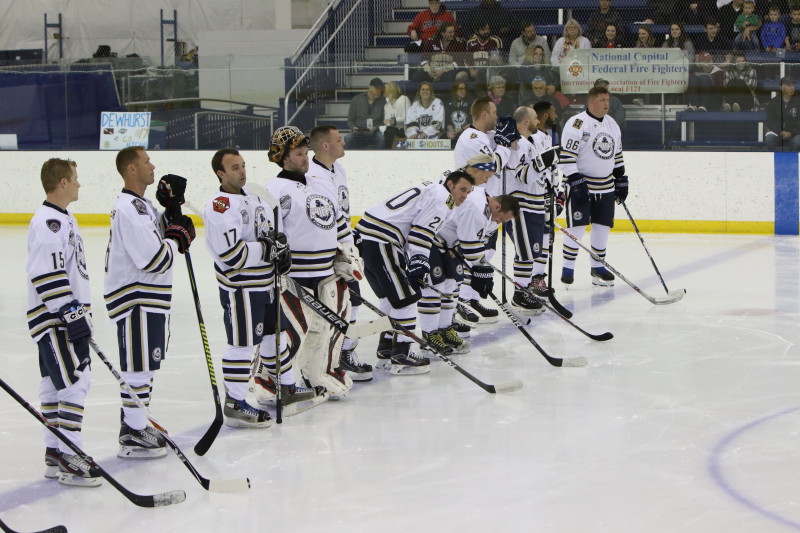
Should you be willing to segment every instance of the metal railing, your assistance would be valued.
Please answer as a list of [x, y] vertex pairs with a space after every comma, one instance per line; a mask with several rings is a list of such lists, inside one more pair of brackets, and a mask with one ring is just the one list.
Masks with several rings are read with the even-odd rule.
[[[238, 146], [248, 149], [267, 149], [274, 129], [273, 115], [267, 118], [243, 115], [239, 114], [213, 111], [202, 111], [194, 114], [194, 129], [195, 149], [199, 149], [201, 135], [209, 138], [208, 142], [216, 147], [223, 146]], [[251, 146], [240, 146], [241, 143], [236, 141], [241, 136], [246, 136], [253, 141]], [[209, 117], [211, 121], [204, 131], [200, 131], [200, 117]], [[222, 120], [213, 120], [218, 117], [227, 117]]]

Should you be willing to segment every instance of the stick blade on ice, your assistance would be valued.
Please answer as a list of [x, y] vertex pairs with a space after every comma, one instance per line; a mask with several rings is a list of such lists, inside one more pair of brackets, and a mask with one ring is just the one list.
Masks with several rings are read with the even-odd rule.
[[242, 478], [238, 479], [216, 480], [211, 480], [209, 486], [209, 491], [214, 492], [226, 493], [235, 492], [240, 492], [248, 490], [251, 486], [249, 478]]
[[501, 384], [495, 386], [495, 393], [501, 393], [514, 392], [520, 390], [523, 386], [523, 382], [520, 380], [514, 380]]
[[686, 293], [686, 289], [681, 289], [675, 290], [669, 292], [666, 296], [662, 297], [658, 297], [654, 298], [655, 302], [654, 303], [658, 305], [665, 305], [673, 303], [679, 301], [683, 298]]

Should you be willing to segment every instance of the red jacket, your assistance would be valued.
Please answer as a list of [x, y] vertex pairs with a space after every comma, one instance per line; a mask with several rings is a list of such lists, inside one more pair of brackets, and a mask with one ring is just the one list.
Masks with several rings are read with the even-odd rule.
[[407, 29], [407, 32], [410, 36], [411, 30], [416, 30], [418, 35], [423, 41], [433, 38], [437, 33], [439, 28], [443, 23], [448, 22], [455, 26], [456, 33], [458, 32], [458, 28], [456, 24], [455, 19], [451, 12], [442, 6], [437, 14], [433, 14], [428, 8], [418, 13]]

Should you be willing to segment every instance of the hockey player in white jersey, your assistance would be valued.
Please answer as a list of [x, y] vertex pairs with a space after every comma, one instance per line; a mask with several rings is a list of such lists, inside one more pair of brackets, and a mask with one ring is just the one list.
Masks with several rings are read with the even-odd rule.
[[[368, 209], [356, 227], [362, 237], [361, 250], [365, 263], [367, 280], [378, 298], [380, 309], [408, 330], [414, 330], [416, 325], [416, 303], [420, 297], [420, 282], [430, 271], [429, 257], [434, 238], [456, 206], [461, 205], [472, 189], [473, 179], [465, 172], [453, 172], [448, 175], [443, 183], [425, 183], [411, 187]], [[410, 347], [411, 339], [404, 334], [382, 334], [378, 346], [379, 367], [389, 367], [392, 375], [410, 375], [430, 372], [429, 358], [417, 356]]]
[[[276, 177], [267, 181], [266, 188], [278, 200], [281, 222], [292, 252], [292, 263], [289, 275], [345, 320], [349, 320], [350, 300], [346, 281], [363, 277], [360, 257], [352, 244], [352, 235], [340, 214], [335, 189], [329, 177], [309, 176], [308, 138], [295, 126], [277, 128], [270, 142], [269, 160], [282, 168]], [[338, 369], [343, 335], [315, 313], [302, 307], [299, 300], [287, 292], [283, 297], [291, 310], [287, 314], [293, 330], [292, 349], [304, 377], [313, 387], [323, 387], [335, 398], [346, 396], [354, 381], [344, 372]]]
[[[334, 125], [320, 125], [310, 131], [310, 147], [314, 152], [307, 175], [312, 182], [318, 179], [328, 181], [332, 186], [338, 203], [337, 232], [351, 232], [350, 209], [350, 195], [347, 174], [339, 160], [345, 155], [345, 140]], [[360, 361], [355, 350], [358, 343], [357, 339], [345, 337], [342, 346], [338, 370], [346, 372], [354, 382], [372, 381], [372, 366]], [[361, 302], [358, 296], [360, 289], [358, 281], [354, 279], [346, 282], [351, 290], [350, 324], [356, 323]], [[339, 246], [351, 246], [347, 243], [340, 243]]]
[[[144, 195], [147, 187], [154, 182], [154, 166], [143, 146], [122, 149], [116, 156], [116, 167], [124, 181], [124, 187], [112, 208], [109, 244], [106, 253], [106, 268], [104, 289], [106, 306], [110, 317], [116, 324], [122, 376], [146, 406], [150, 401], [154, 376], [166, 354], [168, 337], [168, 323], [171, 301], [173, 264], [179, 254], [187, 251], [196, 233], [190, 218], [179, 214], [186, 180], [177, 175], [166, 175], [160, 180], [156, 197], [168, 211], [162, 215]], [[122, 458], [153, 458], [166, 456], [165, 442], [162, 435], [148, 423], [147, 415], [121, 390], [122, 414], [118, 456]]]
[[[247, 179], [244, 159], [237, 150], [229, 148], [217, 151], [212, 158], [211, 166], [220, 184], [219, 190], [205, 206], [203, 217], [206, 230], [206, 245], [213, 258], [228, 345], [223, 360], [223, 374], [226, 393], [224, 408], [226, 426], [257, 428], [272, 425], [267, 411], [249, 403], [246, 398], [255, 345], [259, 347], [259, 364], [266, 368], [267, 378], [255, 377], [250, 389], [262, 391], [257, 400], [266, 402], [274, 398], [276, 391], [276, 324], [278, 304], [274, 297], [274, 276], [287, 273], [291, 265], [291, 255], [286, 239], [275, 220], [272, 207], [256, 195], [251, 195], [244, 189]], [[280, 332], [281, 364], [280, 384], [283, 415], [290, 416], [318, 403], [314, 390], [297, 386], [285, 334]], [[284, 317], [280, 323], [287, 324]]]
[[[75, 217], [66, 208], [78, 199], [80, 185], [78, 181], [77, 165], [74, 161], [53, 158], [43, 164], [40, 174], [47, 200], [35, 210], [29, 226], [27, 271], [28, 299], [28, 323], [31, 336], [37, 345], [40, 374], [39, 395], [42, 415], [75, 445], [82, 447], [82, 426], [85, 397], [90, 387], [91, 373], [88, 341], [92, 334], [90, 315], [90, 287], [83, 243]], [[99, 471], [47, 430], [44, 430], [46, 478], [57, 478], [61, 484], [93, 487], [101, 484]]]
[[[566, 210], [567, 224], [574, 236], [580, 241], [588, 225], [592, 223], [591, 240], [592, 250], [601, 258], [605, 257], [608, 238], [614, 219], [614, 201], [623, 202], [627, 196], [628, 184], [623, 159], [620, 128], [608, 114], [610, 94], [605, 86], [594, 86], [588, 93], [587, 109], [568, 120], [563, 129], [560, 161], [559, 165], [566, 179], [568, 190]], [[579, 248], [575, 242], [566, 237], [564, 244], [564, 260], [561, 280], [566, 286], [574, 282], [574, 265]], [[591, 273], [593, 285], [610, 286], [614, 284], [614, 275], [596, 260], [591, 259]]]

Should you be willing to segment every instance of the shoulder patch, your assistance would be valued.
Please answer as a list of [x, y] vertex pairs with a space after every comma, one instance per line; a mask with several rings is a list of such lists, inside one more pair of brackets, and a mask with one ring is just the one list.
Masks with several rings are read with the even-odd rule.
[[470, 139], [474, 139], [478, 138], [478, 135], [477, 134], [473, 132], [472, 134], [471, 132]]
[[490, 219], [491, 219], [491, 210], [488, 204], [487, 204], [484, 209], [484, 214], [485, 218]]
[[581, 128], [583, 123], [582, 119], [576, 119], [573, 123], [573, 128], [578, 129], [580, 129]]
[[147, 215], [147, 208], [143, 200], [142, 200], [138, 198], [134, 198], [131, 203], [134, 207], [139, 215]]
[[292, 199], [290, 195], [285, 195], [280, 198], [280, 208], [286, 211], [291, 211]]
[[451, 210], [455, 207], [454, 198], [451, 196], [453, 195], [448, 195], [448, 196], [445, 202], [449, 210]]
[[230, 199], [224, 196], [216, 197], [212, 202], [212, 206], [214, 211], [220, 213], [225, 213], [230, 207]]
[[48, 219], [47, 221], [46, 219], [46, 224], [47, 228], [51, 230], [53, 233], [57, 233], [60, 231], [61, 227], [61, 223], [59, 220], [55, 219]]

